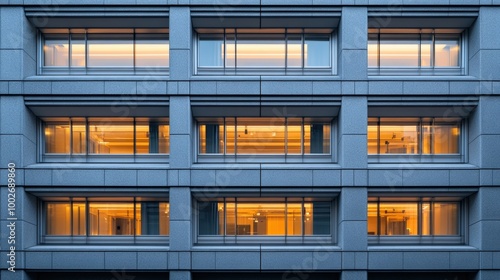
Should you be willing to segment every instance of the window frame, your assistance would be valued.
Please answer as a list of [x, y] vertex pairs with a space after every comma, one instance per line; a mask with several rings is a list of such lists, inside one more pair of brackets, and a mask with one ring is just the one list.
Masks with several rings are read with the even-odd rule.
[[[412, 163], [466, 163], [468, 160], [468, 122], [466, 117], [461, 118], [459, 126], [460, 134], [458, 137], [458, 153], [454, 154], [426, 154], [422, 153], [423, 133], [423, 128], [425, 125], [424, 119], [437, 119], [434, 117], [415, 117], [407, 116], [383, 117], [369, 116], [367, 122], [367, 131], [370, 124], [370, 119], [377, 119], [377, 130], [378, 132], [381, 125], [380, 118], [390, 119], [405, 118], [414, 118], [420, 120], [415, 124], [418, 128], [417, 134], [418, 140], [418, 153], [414, 154], [392, 153], [387, 154], [385, 153], [380, 153], [380, 149], [378, 149], [379, 153], [373, 154], [368, 153], [368, 163], [399, 163], [403, 162]], [[378, 147], [380, 144], [380, 136], [376, 137]], [[367, 143], [368, 141], [368, 130], [367, 132]]]
[[[234, 118], [235, 122], [234, 125], [236, 129], [238, 125], [237, 118], [253, 118], [258, 119], [261, 117], [211, 117], [207, 118], [197, 118], [194, 120], [195, 124], [195, 137], [193, 137], [196, 157], [196, 162], [201, 163], [240, 162], [262, 162], [277, 163], [281, 162], [294, 163], [329, 163], [336, 162], [337, 150], [336, 132], [337, 128], [336, 117], [320, 118], [310, 118], [313, 124], [315, 119], [319, 119], [318, 124], [329, 125], [330, 129], [329, 149], [329, 153], [305, 153], [304, 144], [304, 127], [306, 124], [305, 119], [310, 119], [307, 117], [283, 117], [285, 125], [285, 134], [288, 123], [288, 119], [301, 119], [302, 130], [301, 141], [301, 154], [287, 154], [287, 139], [284, 143], [285, 151], [283, 154], [237, 154], [237, 138], [235, 137], [235, 154], [226, 154], [227, 141], [224, 140], [224, 149], [223, 153], [201, 153], [201, 143], [200, 126], [209, 122], [200, 121], [200, 119], [223, 119], [224, 133], [224, 137], [226, 137], [226, 118]], [[329, 121], [321, 121], [321, 119], [332, 119]]]
[[[371, 34], [378, 34], [377, 43], [377, 53], [378, 66], [368, 66], [368, 76], [376, 77], [379, 76], [464, 76], [468, 75], [468, 49], [467, 45], [468, 39], [468, 34], [467, 29], [429, 29], [395, 28], [386, 29], [380, 28], [369, 28], [368, 36]], [[384, 66], [380, 67], [380, 34], [419, 34], [422, 35], [427, 34], [431, 35], [432, 46], [431, 49], [431, 62], [432, 66], [426, 67], [420, 65], [421, 61], [420, 60], [421, 54], [420, 49], [422, 39], [420, 36], [418, 47], [419, 45], [418, 62], [419, 66], [404, 66], [398, 67]], [[435, 35], [437, 34], [448, 35], [459, 34], [459, 49], [458, 62], [459, 66], [445, 67], [435, 67]], [[393, 32], [392, 30], [398, 30], [397, 32]]]
[[[42, 76], [52, 76], [56, 75], [71, 76], [97, 76], [120, 75], [135, 75], [139, 76], [143, 75], [154, 76], [168, 76], [170, 65], [166, 66], [135, 66], [136, 62], [136, 34], [166, 34], [166, 39], [168, 42], [167, 50], [170, 57], [170, 30], [165, 28], [151, 28], [157, 32], [143, 32], [144, 28], [78, 28], [74, 29], [70, 28], [58, 29], [53, 28], [45, 29], [37, 29], [37, 75]], [[132, 35], [133, 39], [133, 67], [123, 66], [88, 66], [89, 54], [88, 41], [87, 34], [100, 34], [104, 35], [109, 34], [121, 34]], [[45, 34], [66, 34], [68, 37], [68, 66], [45, 66], [45, 56], [44, 52], [45, 40]], [[71, 67], [71, 34], [84, 34], [85, 50], [85, 67]], [[123, 31], [126, 30], [131, 30], [131, 32], [122, 32], [112, 33], [112, 31]], [[105, 33], [99, 32], [99, 30], [110, 30]], [[98, 32], [89, 33], [89, 30]], [[61, 32], [64, 30], [68, 32], [65, 33]], [[75, 30], [79, 32], [71, 32]], [[51, 32], [43, 32], [45, 31], [53, 31]]]
[[46, 146], [45, 129], [46, 119], [57, 119], [58, 117], [48, 117], [46, 118], [38, 118], [37, 123], [37, 128], [38, 134], [37, 136], [38, 142], [37, 146], [38, 152], [37, 151], [38, 162], [75, 162], [79, 163], [86, 162], [114, 162], [119, 163], [126, 162], [167, 163], [170, 155], [170, 133], [168, 136], [168, 153], [137, 153], [136, 144], [136, 125], [142, 121], [136, 119], [160, 119], [164, 119], [163, 124], [168, 125], [170, 130], [170, 117], [155, 117], [151, 118], [143, 117], [127, 117], [133, 119], [134, 129], [132, 133], [134, 134], [133, 154], [94, 154], [89, 152], [89, 119], [96, 118], [114, 118], [112, 117], [59, 117], [61, 118], [68, 118], [71, 131], [72, 129], [71, 124], [73, 119], [83, 119], [85, 123], [86, 135], [86, 152], [81, 154], [75, 154], [72, 150], [72, 140], [70, 135], [70, 141], [69, 153], [45, 153]]
[[[226, 69], [226, 30], [230, 29], [234, 30], [235, 37], [234, 41], [237, 49], [237, 29], [254, 29], [252, 28], [208, 28], [208, 30], [223, 30], [223, 32], [201, 33], [195, 30], [194, 35], [193, 49], [194, 53], [193, 66], [195, 76], [241, 76], [243, 75], [258, 76], [268, 75], [273, 76], [333, 76], [337, 75], [337, 33], [336, 29], [331, 29], [331, 32], [327, 32], [305, 33], [306, 28], [262, 28], [261, 30], [283, 29], [285, 33], [270, 33], [264, 32], [261, 34], [284, 34], [285, 52], [285, 67], [246, 67], [238, 69], [237, 65], [232, 68]], [[304, 67], [304, 47], [305, 37], [312, 34], [329, 34], [329, 53], [330, 55], [329, 66], [313, 67]], [[223, 65], [221, 67], [205, 66], [199, 66], [200, 47], [199, 46], [200, 38], [199, 34], [222, 34], [224, 45]], [[287, 48], [288, 34], [301, 34], [302, 67], [287, 67], [288, 61], [288, 53]], [[302, 33], [288, 33], [287, 29], [301, 29]], [[243, 34], [257, 35], [260, 33], [248, 33], [244, 32]], [[238, 59], [235, 52], [235, 64]], [[319, 30], [325, 30], [323, 29], [315, 28]], [[315, 30], [313, 28], [308, 30]]]
[[[464, 197], [456, 197], [452, 195], [444, 197], [410, 196], [401, 195], [399, 200], [392, 196], [369, 195], [367, 203], [377, 203], [377, 213], [376, 217], [377, 225], [377, 231], [380, 231], [380, 212], [379, 208], [381, 203], [417, 203], [418, 227], [419, 233], [415, 235], [382, 235], [380, 234], [368, 235], [368, 246], [379, 245], [467, 245], [468, 205], [468, 200]], [[432, 210], [434, 203], [447, 202], [457, 203], [458, 207], [458, 215], [457, 219], [458, 235], [437, 235], [431, 234], [427, 235], [421, 234], [422, 222], [422, 203], [429, 203]], [[433, 225], [433, 214], [429, 215], [430, 231], [432, 231]]]
[[[169, 235], [137, 235], [135, 221], [137, 204], [143, 202], [154, 202], [170, 204], [168, 197], [135, 197], [120, 196], [119, 198], [102, 196], [97, 197], [87, 196], [66, 196], [64, 197], [46, 197], [38, 199], [38, 218], [40, 226], [38, 228], [39, 244], [45, 245], [72, 244], [78, 245], [93, 244], [129, 244], [164, 244], [166, 247], [169, 243], [170, 229], [170, 220], [168, 220], [169, 231]], [[130, 235], [90, 235], [90, 225], [89, 204], [93, 202], [110, 203], [134, 203], [134, 224], [133, 226], [134, 234]], [[49, 235], [46, 233], [47, 227], [47, 212], [46, 207], [48, 203], [65, 203], [70, 205], [70, 235]], [[72, 226], [73, 224], [73, 203], [85, 203], [85, 222], [86, 226], [85, 235], [74, 235]]]
[[[333, 246], [337, 241], [337, 199], [331, 196], [325, 197], [315, 197], [301, 196], [295, 197], [279, 196], [265, 197], [269, 199], [281, 199], [281, 203], [288, 203], [288, 199], [294, 199], [294, 201], [300, 198], [302, 203], [314, 202], [315, 198], [319, 201], [330, 203], [330, 234], [305, 235], [303, 231], [301, 235], [286, 235], [287, 209], [285, 205], [285, 235], [225, 235], [200, 235], [199, 228], [199, 224], [200, 220], [199, 211], [200, 204], [217, 201], [226, 201], [226, 199], [234, 199], [236, 213], [238, 198], [243, 199], [258, 199], [258, 196], [239, 197], [231, 196], [221, 196], [217, 197], [193, 198], [193, 204], [196, 210], [193, 213], [193, 238], [195, 245], [241, 245], [264, 244], [277, 244], [318, 245]], [[224, 220], [224, 227], [226, 227], [226, 223]], [[227, 217], [224, 214], [224, 219]]]

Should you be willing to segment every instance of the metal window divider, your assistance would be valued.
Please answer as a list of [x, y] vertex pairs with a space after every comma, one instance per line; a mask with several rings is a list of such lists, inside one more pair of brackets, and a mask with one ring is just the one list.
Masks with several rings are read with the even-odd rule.
[[288, 154], [288, 124], [289, 118], [285, 117], [285, 127], [284, 142], [285, 148], [284, 146], [285, 150], [284, 148], [285, 154], [285, 159]]
[[85, 127], [86, 133], [85, 137], [86, 142], [85, 149], [85, 155], [87, 158], [89, 154], [90, 138], [89, 134], [90, 132], [88, 120], [88, 117], [85, 117]]
[[85, 61], [85, 74], [88, 74], [88, 62], [89, 56], [88, 39], [88, 29], [85, 29]]
[[68, 29], [68, 44], [69, 42], [68, 49], [68, 73], [71, 72], [72, 60], [72, 40], [71, 31], [72, 30]]
[[70, 148], [69, 152], [70, 158], [72, 157], [73, 153], [73, 124], [72, 119], [74, 118], [70, 117], [69, 119], [70, 131], [70, 138], [69, 142], [70, 142], [69, 144]]
[[302, 117], [301, 120], [301, 153], [302, 157], [303, 157], [305, 153], [304, 142], [305, 134], [305, 130], [304, 117]]
[[135, 161], [136, 149], [136, 119], [134, 116], [133, 121], [133, 153], [134, 159]]

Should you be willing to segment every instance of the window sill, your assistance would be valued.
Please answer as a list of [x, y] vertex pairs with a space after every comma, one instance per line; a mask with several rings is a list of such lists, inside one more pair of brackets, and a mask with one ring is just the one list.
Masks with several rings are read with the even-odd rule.
[[375, 155], [371, 154], [373, 155], [368, 155], [368, 163], [382, 163], [380, 164], [389, 163], [394, 163], [417, 164], [425, 164], [454, 163], [465, 163], [465, 156], [452, 154], [448, 155], [421, 155], [399, 154], [381, 154]]
[[300, 163], [333, 163], [332, 155], [327, 154], [323, 155], [235, 155], [213, 155], [203, 154], [198, 156], [198, 163]]
[[54, 155], [46, 154], [41, 156], [41, 161], [44, 163], [168, 163], [169, 159], [169, 154], [158, 154], [132, 155], [93, 155], [83, 156], [58, 155]]
[[196, 245], [204, 246], [207, 245], [255, 245], [257, 244], [262, 245], [266, 244], [269, 245], [333, 245], [333, 237], [330, 235], [306, 236], [236, 236], [213, 236], [208, 235], [206, 236], [198, 236]]
[[169, 236], [72, 236], [41, 236], [41, 244], [46, 245], [90, 245], [108, 245], [112, 244], [135, 245], [145, 245], [150, 244], [168, 246], [169, 244]]
[[48, 75], [30, 76], [25, 78], [26, 81], [112, 81], [149, 81], [153, 80], [158, 82], [165, 81], [169, 80], [168, 74], [160, 76], [142, 75], [88, 75]]
[[370, 246], [379, 245], [386, 246], [384, 245], [391, 246], [420, 245], [436, 245], [440, 246], [455, 245], [465, 245], [464, 237], [460, 236], [368, 236], [368, 245]]

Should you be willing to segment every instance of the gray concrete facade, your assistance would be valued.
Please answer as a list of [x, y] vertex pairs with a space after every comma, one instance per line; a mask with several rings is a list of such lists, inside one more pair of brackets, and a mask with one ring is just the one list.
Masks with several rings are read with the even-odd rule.
[[[500, 0], [433, 0], [305, 0], [295, 1], [273, 0], [23, 0], [0, 0], [0, 231], [1, 235], [0, 280], [35, 280], [41, 272], [106, 273], [106, 279], [125, 279], [122, 274], [139, 277], [144, 272], [162, 272], [166, 280], [189, 280], [198, 272], [259, 272], [299, 273], [304, 277], [312, 272], [332, 272], [341, 279], [369, 280], [373, 272], [470, 272], [474, 280], [500, 280], [500, 135]], [[284, 25], [323, 19], [322, 13], [339, 20], [335, 27], [334, 74], [327, 76], [209, 76], [195, 75], [195, 28], [202, 28], [194, 18], [215, 18], [220, 24], [245, 25], [258, 29], [268, 19], [286, 18]], [[334, 116], [331, 161], [318, 163], [268, 163], [257, 158], [245, 163], [206, 163], [198, 161], [196, 115], [209, 105], [226, 108], [229, 116], [239, 105], [259, 110], [267, 106], [283, 111], [291, 104], [302, 109], [326, 104], [339, 110]], [[169, 30], [170, 60], [168, 76], [74, 76], [43, 76], [38, 71], [38, 29], [59, 17], [70, 22], [95, 17], [97, 23], [111, 17], [149, 18], [154, 13], [160, 14]], [[93, 109], [118, 105], [132, 113], [145, 104], [166, 102], [164, 116], [170, 119], [170, 153], [167, 161], [138, 163], [62, 162], [50, 163], [40, 160], [39, 116], [34, 108], [48, 107], [56, 113], [69, 105]], [[302, 193], [308, 196], [330, 194], [335, 200], [333, 238], [324, 244], [304, 245], [205, 245], [196, 243], [196, 197], [217, 197], [228, 193], [252, 195]], [[98, 193], [108, 196], [144, 196], [151, 193], [167, 198], [171, 206], [169, 243], [130, 245], [41, 244], [40, 238], [42, 224], [40, 195], [66, 196], [74, 192], [81, 196]], [[424, 19], [437, 28], [465, 28], [466, 76], [369, 76], [367, 59], [368, 25], [378, 19], [390, 26], [425, 28], [419, 19]], [[370, 161], [367, 150], [367, 119], [375, 106], [394, 110], [395, 117], [404, 115], [406, 108], [443, 108], [441, 114], [465, 117], [464, 158], [459, 162], [422, 162], [414, 158], [388, 163]], [[391, 194], [420, 196], [462, 196], [466, 203], [462, 218], [465, 243], [456, 245], [411, 244], [381, 245], [369, 244], [367, 233], [367, 202], [369, 195]], [[7, 208], [9, 163], [16, 163], [16, 273], [8, 272], [9, 234], [7, 226], [10, 222]]]

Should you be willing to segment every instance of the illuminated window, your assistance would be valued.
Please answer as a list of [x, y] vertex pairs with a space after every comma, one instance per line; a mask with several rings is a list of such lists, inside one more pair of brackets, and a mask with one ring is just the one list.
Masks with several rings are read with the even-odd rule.
[[441, 154], [460, 154], [460, 135], [462, 120], [458, 118], [369, 118], [368, 123], [368, 154], [411, 154], [413, 155], [432, 154], [436, 155]]
[[114, 236], [118, 235], [127, 236], [154, 235], [169, 235], [169, 216], [170, 210], [168, 202], [150, 200], [142, 198], [138, 201], [134, 202], [133, 198], [128, 201], [107, 201], [103, 198], [75, 198], [70, 201], [53, 202], [49, 201], [44, 202], [45, 216], [45, 236]]
[[331, 43], [333, 30], [329, 29], [198, 29], [198, 74], [226, 74], [231, 75], [252, 73], [252, 71], [264, 69], [270, 73], [281, 74], [291, 73], [298, 74], [332, 74], [332, 50]]
[[420, 74], [437, 75], [463, 75], [462, 50], [462, 30], [416, 29], [369, 29], [368, 40], [368, 58], [369, 74], [406, 75]]
[[232, 235], [251, 236], [296, 236], [319, 235], [327, 235], [331, 234], [331, 201], [326, 201], [318, 199], [286, 198], [221, 198], [220, 200], [199, 202], [199, 235], [223, 235], [228, 236]]
[[169, 66], [169, 38], [167, 29], [66, 29], [42, 29], [43, 43], [43, 53], [42, 74], [103, 74], [107, 73], [118, 74], [166, 74]]
[[145, 154], [169, 154], [169, 130], [168, 119], [164, 118], [157, 119], [147, 118], [48, 118], [44, 120], [45, 154], [70, 154], [74, 155], [103, 154], [120, 154], [124, 155]]
[[407, 201], [403, 198], [370, 198], [368, 204], [368, 235], [393, 236], [434, 235], [434, 236], [459, 235], [460, 215], [460, 202], [454, 201], [440, 201], [422, 198], [418, 202], [411, 198]]
[[201, 154], [249, 155], [260, 154], [285, 154], [289, 155], [318, 154], [330, 154], [331, 131], [330, 131], [332, 119], [290, 118], [228, 118], [206, 119], [199, 119], [199, 137], [200, 141], [199, 152]]

